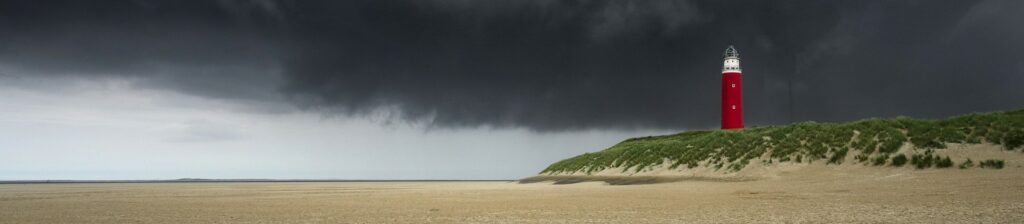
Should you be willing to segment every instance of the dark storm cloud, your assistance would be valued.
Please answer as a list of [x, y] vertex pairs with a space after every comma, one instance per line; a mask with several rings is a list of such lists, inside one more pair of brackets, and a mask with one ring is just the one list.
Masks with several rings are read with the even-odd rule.
[[280, 79], [274, 72], [280, 44], [277, 40], [276, 21], [266, 5], [257, 1], [99, 1], [95, 2], [77, 1], [3, 1], [0, 5], [0, 66], [1, 72], [21, 75], [112, 76], [140, 78], [140, 84], [156, 87], [165, 87], [205, 96], [244, 99], [271, 96]]
[[548, 131], [600, 128], [704, 128], [717, 126], [720, 53], [730, 43], [741, 50], [744, 68], [745, 110], [749, 124], [775, 124], [807, 119], [829, 121], [900, 115], [936, 117], [971, 111], [1009, 109], [1024, 106], [1024, 94], [1016, 90], [1024, 78], [1023, 5], [1016, 1], [535, 1], [339, 1], [311, 2], [244, 1], [69, 3], [4, 2], [0, 10], [0, 69], [46, 73], [143, 74], [156, 85], [214, 97], [241, 98], [280, 94], [302, 108], [355, 116], [371, 114], [387, 107], [397, 119], [428, 123], [437, 127], [496, 126]]

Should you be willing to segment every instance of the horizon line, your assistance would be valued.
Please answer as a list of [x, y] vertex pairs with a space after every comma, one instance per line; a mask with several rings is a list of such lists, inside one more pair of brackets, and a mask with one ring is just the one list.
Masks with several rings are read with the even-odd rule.
[[50, 180], [0, 180], [0, 184], [41, 184], [52, 183], [56, 184], [61, 183], [219, 183], [244, 183], [267, 182], [283, 182], [281, 183], [293, 182], [297, 183], [302, 182], [477, 182], [500, 181], [518, 181], [518, 179], [264, 179], [260, 178], [250, 179], [215, 179], [193, 178], [182, 178], [178, 179], [155, 179], [151, 180], [135, 179], [85, 180], [58, 179]]

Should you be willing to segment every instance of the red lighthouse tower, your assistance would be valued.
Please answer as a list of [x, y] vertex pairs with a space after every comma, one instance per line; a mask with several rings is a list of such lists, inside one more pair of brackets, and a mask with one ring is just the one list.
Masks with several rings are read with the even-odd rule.
[[724, 51], [724, 60], [722, 72], [722, 92], [721, 115], [721, 129], [735, 129], [744, 127], [742, 111], [742, 92], [740, 60], [738, 51], [731, 45]]

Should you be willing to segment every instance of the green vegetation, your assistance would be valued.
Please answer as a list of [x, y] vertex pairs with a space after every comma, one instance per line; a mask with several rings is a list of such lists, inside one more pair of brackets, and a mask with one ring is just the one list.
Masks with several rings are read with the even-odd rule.
[[872, 165], [876, 166], [880, 166], [885, 165], [888, 158], [888, 154], [881, 154], [876, 157], [876, 158], [871, 161], [873, 161]]
[[[751, 160], [767, 156], [762, 162], [776, 161], [781, 162], [809, 163], [818, 160], [826, 160], [828, 164], [841, 164], [849, 152], [860, 152], [853, 159], [859, 163], [879, 165], [885, 165], [891, 156], [900, 157], [899, 149], [905, 145], [926, 151], [926, 155], [912, 155], [911, 164], [919, 168], [926, 168], [935, 165], [945, 166], [947, 159], [932, 155], [932, 150], [944, 149], [948, 143], [989, 143], [1001, 145], [1009, 151], [1024, 147], [1024, 109], [1006, 112], [974, 113], [941, 120], [929, 120], [900, 117], [889, 119], [868, 119], [845, 123], [828, 123], [804, 122], [781, 126], [756, 127], [738, 130], [710, 130], [690, 131], [672, 135], [643, 137], [629, 139], [600, 152], [588, 153], [557, 162], [545, 169], [542, 173], [581, 172], [589, 173], [610, 168], [638, 171], [667, 162], [671, 168], [694, 168], [699, 166], [736, 171], [743, 169]], [[993, 163], [984, 167], [995, 167]]]
[[968, 158], [958, 167], [961, 169], [965, 169], [973, 167], [974, 165], [973, 161], [969, 158]]
[[939, 168], [945, 168], [952, 167], [954, 163], [953, 162], [947, 155], [946, 157], [941, 159], [936, 162], [936, 167]]
[[911, 157], [911, 164], [913, 165], [918, 169], [930, 168], [934, 164], [940, 162], [941, 158], [933, 154], [933, 150], [928, 150], [923, 154], [916, 154]]
[[893, 157], [892, 158], [892, 166], [901, 167], [907, 162], [907, 157], [903, 154], [899, 154]]
[[840, 150], [837, 150], [833, 153], [828, 162], [828, 164], [841, 164], [845, 159], [848, 149], [844, 148]]
[[996, 160], [991, 159], [980, 162], [980, 167], [983, 168], [1001, 169], [1003, 168], [1005, 164], [1003, 160]]

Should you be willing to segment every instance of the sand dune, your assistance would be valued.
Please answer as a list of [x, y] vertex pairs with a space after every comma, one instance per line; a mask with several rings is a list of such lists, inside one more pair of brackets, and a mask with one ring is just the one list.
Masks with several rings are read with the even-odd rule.
[[[660, 183], [681, 180], [703, 179], [724, 180], [740, 180], [774, 178], [784, 174], [805, 170], [809, 172], [826, 172], [845, 173], [863, 169], [867, 172], [885, 172], [892, 169], [901, 170], [915, 170], [911, 164], [906, 164], [901, 167], [893, 167], [889, 165], [873, 166], [866, 162], [856, 162], [857, 151], [851, 151], [841, 164], [828, 164], [822, 159], [811, 162], [798, 163], [791, 161], [766, 164], [754, 159], [740, 171], [729, 171], [725, 169], [716, 169], [703, 164], [694, 168], [687, 168], [683, 166], [676, 168], [669, 168], [670, 161], [657, 165], [651, 166], [639, 171], [622, 167], [610, 168], [590, 173], [582, 172], [544, 174], [525, 179], [529, 182], [536, 180], [565, 181], [573, 182], [582, 179], [593, 181], [609, 180], [613, 182]], [[948, 148], [934, 150], [935, 155], [942, 157], [948, 156], [958, 164], [970, 158], [976, 164], [982, 160], [993, 159], [1003, 160], [1009, 166], [1017, 166], [1024, 165], [1024, 153], [1020, 150], [1006, 150], [1002, 145], [986, 144], [969, 144], [947, 143]], [[923, 153], [925, 149], [917, 149], [909, 144], [904, 144], [897, 152], [908, 156]], [[760, 158], [767, 161], [770, 155], [766, 153]], [[976, 165], [973, 169], [979, 169]], [[957, 169], [954, 167], [946, 169]]]

